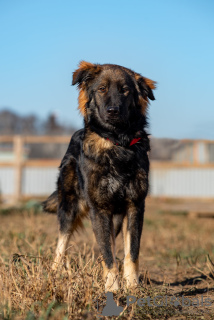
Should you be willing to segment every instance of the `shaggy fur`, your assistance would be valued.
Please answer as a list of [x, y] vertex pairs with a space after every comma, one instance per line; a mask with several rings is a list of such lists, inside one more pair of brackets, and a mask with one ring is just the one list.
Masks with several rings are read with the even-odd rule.
[[60, 262], [68, 244], [69, 239], [74, 230], [82, 226], [82, 219], [89, 214], [100, 251], [103, 257], [103, 265], [106, 291], [118, 289], [118, 271], [114, 251], [115, 237], [121, 230], [123, 231], [125, 256], [124, 261], [124, 276], [127, 281], [127, 286], [135, 286], [138, 282], [138, 260], [143, 223], [145, 200], [148, 190], [148, 180], [149, 166], [148, 153], [150, 149], [148, 136], [146, 132], [148, 99], [155, 100], [152, 91], [155, 87], [155, 82], [140, 75], [129, 69], [116, 65], [106, 64], [102, 65], [85, 62], [81, 62], [78, 69], [73, 73], [73, 85], [78, 84], [79, 92], [79, 109], [84, 117], [84, 128], [76, 132], [72, 137], [67, 151], [61, 163], [59, 176], [57, 184], [57, 189], [43, 204], [44, 210], [51, 213], [57, 212], [60, 229], [59, 239], [54, 264], [55, 269]]

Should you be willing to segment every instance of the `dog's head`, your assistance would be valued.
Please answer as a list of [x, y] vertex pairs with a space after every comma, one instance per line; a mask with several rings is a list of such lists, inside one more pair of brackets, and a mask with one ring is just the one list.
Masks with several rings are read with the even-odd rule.
[[105, 64], [104, 65], [94, 64], [82, 61], [79, 66], [79, 67], [73, 74], [73, 85], [78, 84], [80, 92], [79, 95], [79, 109], [88, 123], [92, 119], [94, 119], [104, 127], [109, 130], [113, 130], [116, 128], [123, 128], [131, 121], [140, 116], [146, 116], [148, 103], [148, 99], [155, 100], [152, 90], [155, 89], [155, 82], [136, 73], [129, 69], [117, 65]]

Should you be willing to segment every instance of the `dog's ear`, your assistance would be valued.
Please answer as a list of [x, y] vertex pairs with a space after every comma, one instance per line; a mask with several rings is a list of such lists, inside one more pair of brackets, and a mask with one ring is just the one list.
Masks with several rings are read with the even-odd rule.
[[90, 63], [85, 61], [81, 61], [77, 70], [75, 72], [74, 70], [73, 76], [72, 85], [79, 84], [77, 85], [85, 84], [90, 80], [92, 80], [95, 76], [97, 74], [101, 71], [101, 66], [99, 65]]
[[148, 97], [151, 100], [155, 100], [155, 98], [152, 90], [156, 88], [156, 82], [150, 79], [144, 77], [138, 74], [135, 74], [135, 78], [138, 84], [140, 91], [140, 92], [143, 97], [144, 98]]
[[143, 79], [143, 81], [139, 79], [139, 86], [140, 88], [150, 100], [155, 100], [155, 98], [152, 89], [153, 91], [156, 87], [156, 82], [150, 79], [142, 77]]
[[148, 104], [148, 99], [152, 100], [156, 100], [155, 99], [153, 92], [153, 91], [156, 87], [156, 82], [150, 79], [144, 77], [139, 74], [135, 73], [135, 79], [137, 83], [138, 97], [139, 104], [141, 108], [143, 114], [146, 115]]

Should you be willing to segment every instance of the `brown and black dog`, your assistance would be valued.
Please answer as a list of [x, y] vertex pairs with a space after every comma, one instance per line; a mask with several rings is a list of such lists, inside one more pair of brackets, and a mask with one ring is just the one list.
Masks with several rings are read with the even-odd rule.
[[44, 210], [48, 212], [57, 212], [60, 227], [58, 243], [54, 263], [55, 268], [60, 263], [66, 249], [68, 242], [73, 231], [82, 226], [82, 219], [89, 214], [96, 239], [103, 257], [103, 266], [106, 291], [118, 289], [118, 270], [115, 255], [115, 238], [122, 229], [123, 234], [125, 255], [124, 262], [124, 276], [128, 287], [138, 285], [138, 259], [144, 214], [145, 200], [148, 190], [148, 180], [149, 166], [148, 153], [150, 149], [148, 136], [145, 130], [147, 123], [146, 112], [147, 114], [148, 99], [154, 100], [152, 89], [155, 89], [155, 82], [136, 73], [129, 69], [116, 65], [107, 64], [99, 65], [82, 61], [77, 69], [73, 74], [73, 85], [78, 84], [79, 90], [79, 108], [84, 117], [85, 127], [75, 133], [72, 137], [67, 151], [61, 163], [57, 185], [57, 189], [43, 204]]

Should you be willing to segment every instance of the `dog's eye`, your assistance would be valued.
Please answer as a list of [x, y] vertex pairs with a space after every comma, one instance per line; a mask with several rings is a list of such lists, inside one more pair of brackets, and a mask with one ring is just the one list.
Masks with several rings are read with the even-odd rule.
[[122, 87], [121, 90], [122, 93], [128, 93], [129, 92], [129, 88], [127, 87]]
[[105, 86], [101, 86], [98, 90], [103, 93], [106, 92], [106, 87]]

